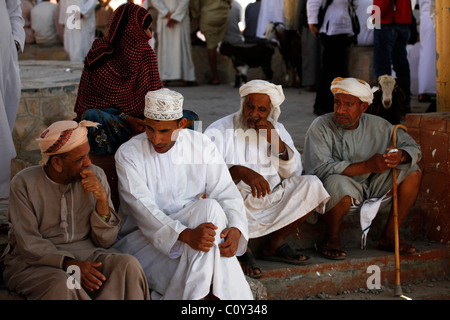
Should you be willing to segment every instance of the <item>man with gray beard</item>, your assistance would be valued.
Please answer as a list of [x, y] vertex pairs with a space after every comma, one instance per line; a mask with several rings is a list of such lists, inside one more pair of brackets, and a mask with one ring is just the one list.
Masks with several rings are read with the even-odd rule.
[[[210, 125], [205, 132], [216, 145], [227, 163], [230, 173], [244, 200], [248, 222], [250, 239], [263, 237], [262, 259], [299, 265], [310, 263], [311, 258], [297, 252], [285, 242], [286, 237], [293, 232], [313, 212], [324, 213], [324, 208], [329, 196], [319, 179], [314, 176], [302, 176], [302, 167], [301, 158], [290, 135], [282, 124], [277, 121], [281, 112], [280, 107], [285, 98], [281, 86], [261, 80], [253, 80], [240, 87], [241, 105], [239, 112], [226, 116]], [[257, 266], [250, 249], [240, 259], [245, 274], [254, 278], [262, 277], [261, 270]]]
[[[361, 205], [360, 212], [363, 231], [363, 242], [371, 222], [380, 207], [391, 204], [392, 182], [393, 168], [397, 168], [398, 196], [398, 216], [399, 226], [403, 222], [416, 199], [420, 185], [421, 173], [417, 164], [421, 156], [420, 146], [403, 130], [397, 130], [397, 146], [394, 150], [392, 138], [395, 127], [380, 117], [364, 113], [373, 100], [373, 89], [364, 81], [353, 78], [334, 78], [330, 89], [334, 95], [334, 112], [316, 118], [307, 131], [305, 142], [305, 172], [319, 176], [331, 198], [327, 203], [324, 217], [328, 231], [327, 238], [321, 252], [328, 259], [345, 259], [346, 253], [341, 246], [339, 232], [342, 221], [351, 208]], [[394, 251], [394, 222], [392, 208], [384, 233], [379, 241], [379, 249]], [[415, 253], [415, 248], [405, 243], [400, 243], [400, 253]]]

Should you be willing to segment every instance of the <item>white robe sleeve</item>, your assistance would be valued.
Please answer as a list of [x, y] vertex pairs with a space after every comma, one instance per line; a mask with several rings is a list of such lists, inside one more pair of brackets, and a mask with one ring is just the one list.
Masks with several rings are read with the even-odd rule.
[[81, 14], [87, 18], [91, 17], [94, 13], [95, 15], [95, 10], [94, 10], [98, 2], [98, 0], [88, 0], [81, 6], [80, 10]]
[[308, 24], [318, 24], [318, 18], [319, 10], [322, 5], [322, 0], [308, 0], [306, 10], [307, 8], [307, 16]]
[[279, 160], [278, 159], [279, 165], [278, 173], [282, 179], [289, 178], [287, 177], [301, 175], [303, 169], [302, 167], [301, 156], [295, 146], [292, 138], [285, 128], [281, 123], [277, 123], [277, 129], [281, 139], [285, 144], [288, 148], [288, 154], [289, 158], [287, 161]]
[[179, 22], [183, 20], [188, 12], [189, 4], [189, 0], [183, 0], [179, 2], [177, 7], [171, 17], [173, 19]]
[[151, 3], [153, 7], [155, 7], [158, 12], [159, 15], [161, 15], [161, 17], [165, 17], [170, 11], [166, 6], [163, 0], [151, 0]]
[[21, 47], [22, 51], [24, 50], [25, 42], [26, 35], [24, 29], [25, 22], [22, 16], [22, 12], [21, 7], [20, 0], [6, 0], [6, 4], [11, 24], [11, 28], [14, 40], [18, 41]]

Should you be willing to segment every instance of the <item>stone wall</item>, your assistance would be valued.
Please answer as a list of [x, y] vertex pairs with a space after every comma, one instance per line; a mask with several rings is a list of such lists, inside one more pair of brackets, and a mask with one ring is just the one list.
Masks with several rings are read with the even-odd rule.
[[420, 144], [422, 152], [422, 158], [419, 164], [423, 175], [418, 197], [416, 202], [415, 209], [420, 216], [423, 230], [427, 238], [447, 245], [450, 244], [450, 217], [449, 213], [450, 207], [450, 112], [438, 112], [436, 113], [414, 114], [408, 114], [406, 117], [406, 124], [408, 129], [408, 133]]
[[36, 140], [42, 131], [55, 121], [71, 119], [75, 116], [73, 109], [76, 99], [78, 84], [82, 69], [82, 63], [74, 63], [67, 61], [51, 61], [23, 60], [19, 62], [21, 75], [22, 85], [21, 96], [17, 115], [12, 135], [18, 157], [12, 161], [11, 174], [12, 176], [22, 169], [32, 164], [38, 163], [40, 157], [38, 144]]

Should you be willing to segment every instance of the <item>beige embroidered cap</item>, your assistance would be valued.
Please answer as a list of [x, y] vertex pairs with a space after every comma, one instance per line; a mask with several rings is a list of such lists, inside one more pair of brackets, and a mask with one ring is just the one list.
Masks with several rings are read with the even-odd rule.
[[180, 93], [166, 88], [164, 88], [157, 90], [148, 92], [145, 97], [145, 105], [144, 116], [150, 119], [162, 121], [166, 121], [177, 120], [183, 117], [183, 102], [184, 98]]

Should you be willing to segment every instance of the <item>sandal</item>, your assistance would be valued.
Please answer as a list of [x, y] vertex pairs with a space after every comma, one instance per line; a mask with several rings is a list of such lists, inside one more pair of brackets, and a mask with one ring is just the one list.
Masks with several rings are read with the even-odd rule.
[[298, 253], [287, 244], [285, 243], [279, 247], [276, 251], [274, 255], [263, 255], [261, 258], [264, 260], [282, 262], [289, 264], [299, 265], [303, 265], [310, 264], [312, 259], [308, 256]]
[[[401, 241], [400, 240], [399, 249], [399, 253], [402, 254], [412, 254], [416, 253], [417, 250], [411, 244]], [[380, 250], [392, 252], [395, 252], [395, 244], [387, 243], [379, 243], [378, 248]]]
[[[257, 279], [262, 277], [262, 273], [261, 269], [257, 266], [256, 261], [252, 253], [248, 251], [241, 256], [237, 256], [239, 263], [240, 261], [241, 266], [249, 266], [253, 270], [253, 274], [245, 274], [245, 272], [243, 273], [247, 276], [254, 279]], [[259, 271], [259, 273], [254, 273], [255, 270]]]
[[[321, 252], [324, 257], [328, 259], [335, 260], [345, 260], [346, 258], [347, 252], [340, 247], [334, 247], [325, 245], [322, 249]], [[337, 253], [336, 255], [330, 254], [330, 252]]]

